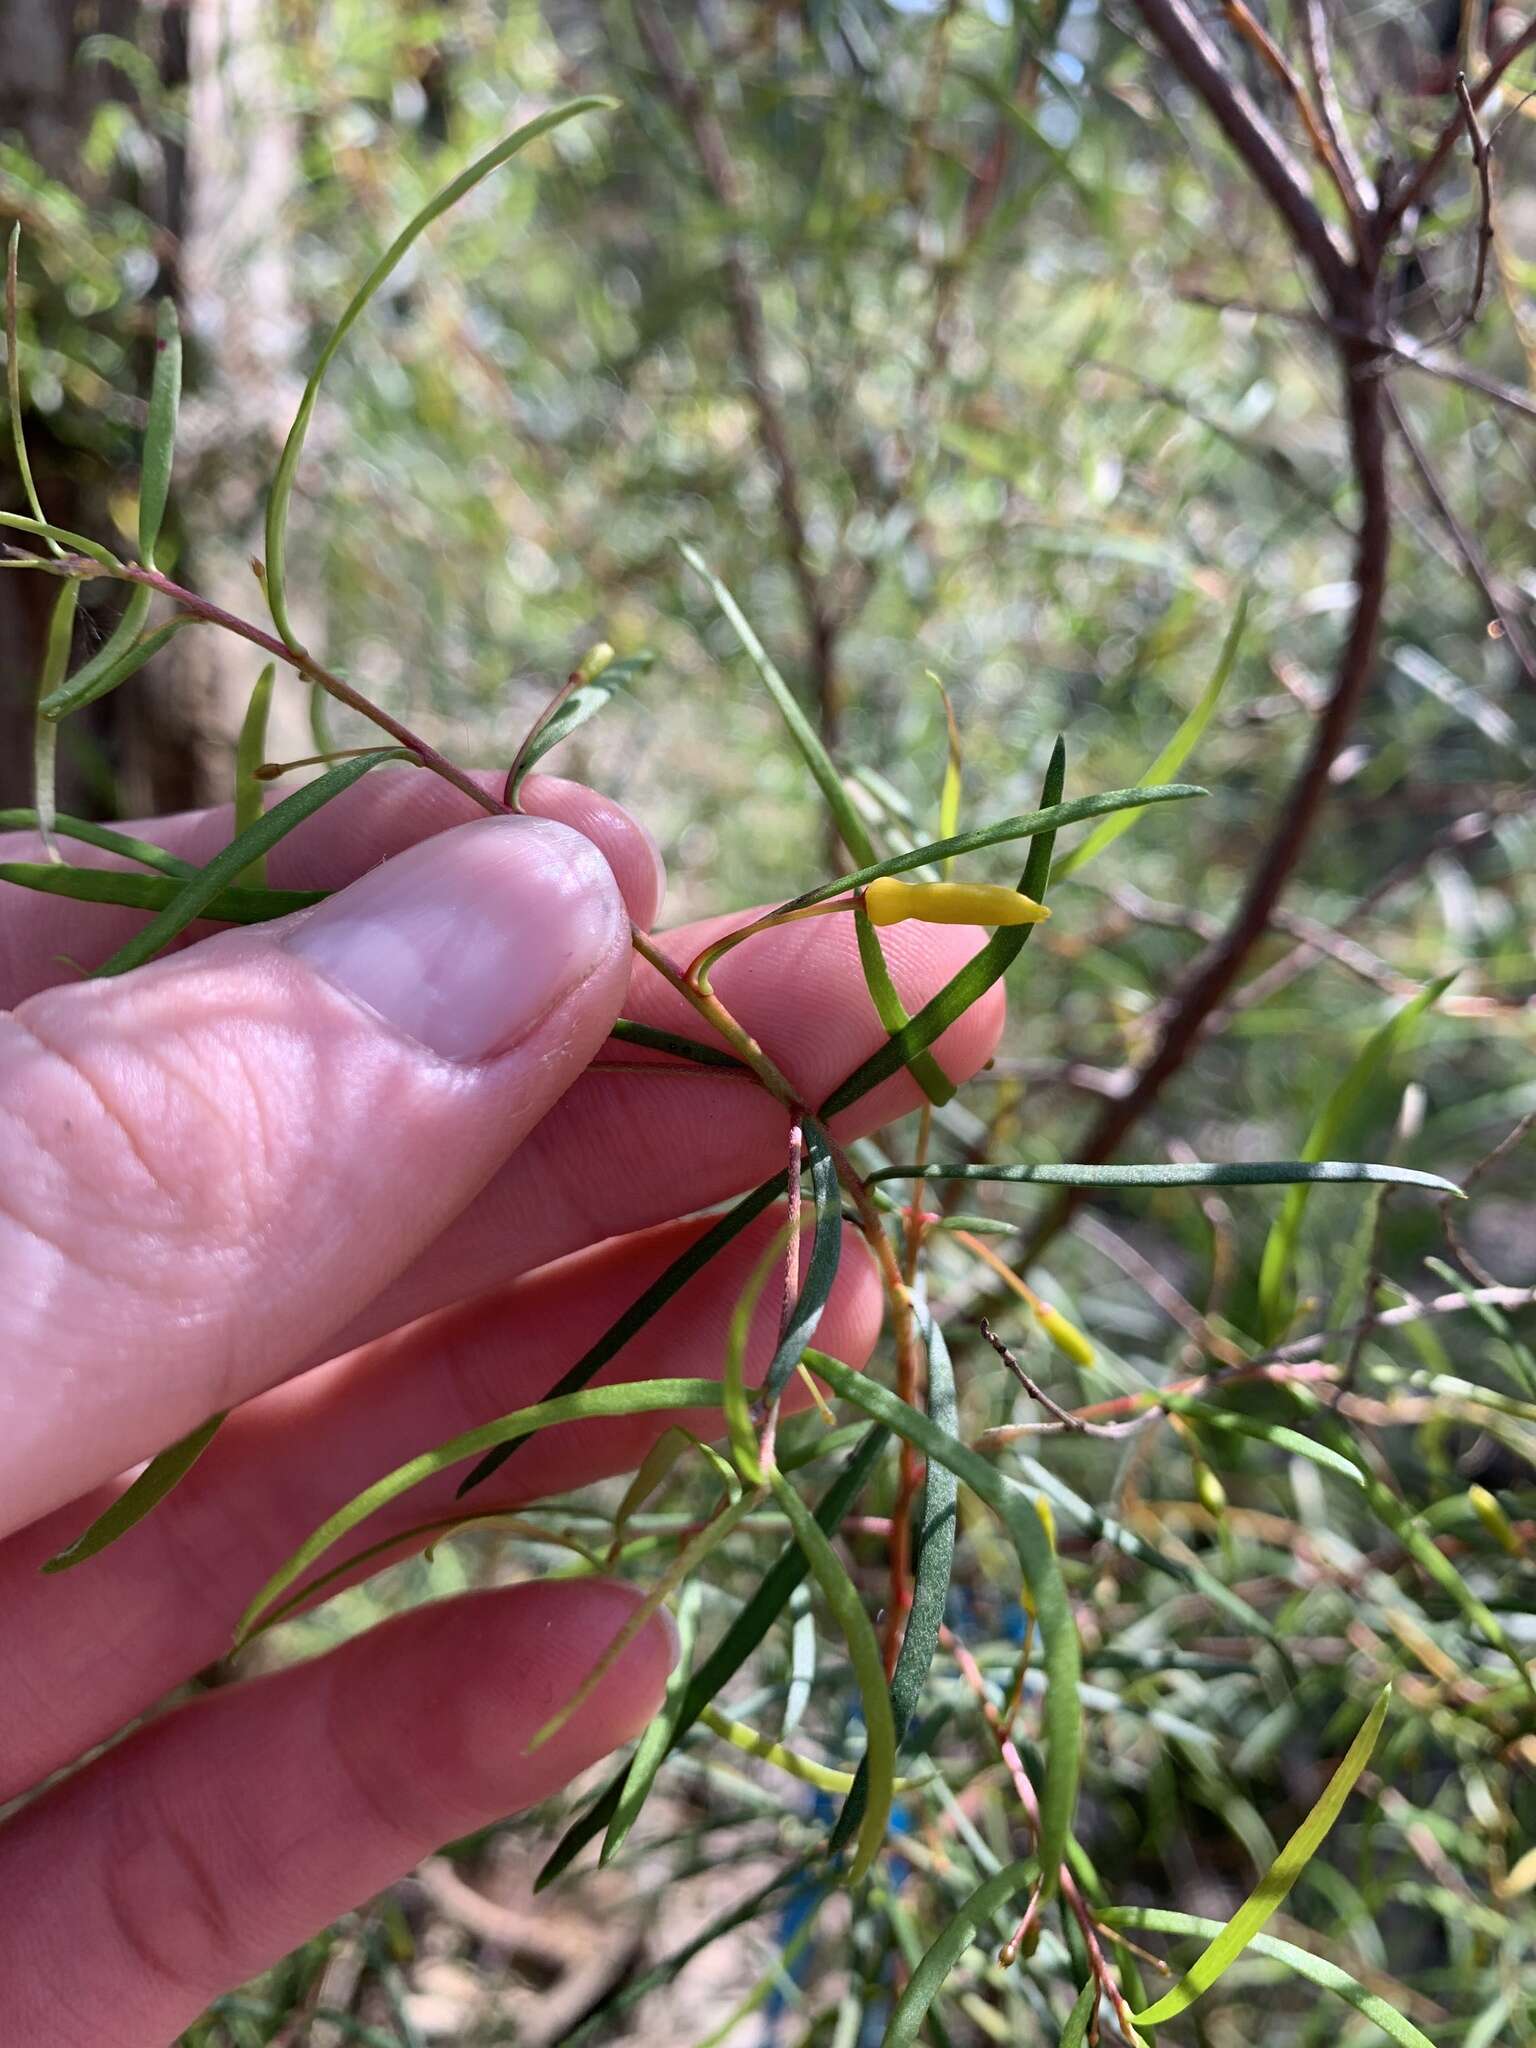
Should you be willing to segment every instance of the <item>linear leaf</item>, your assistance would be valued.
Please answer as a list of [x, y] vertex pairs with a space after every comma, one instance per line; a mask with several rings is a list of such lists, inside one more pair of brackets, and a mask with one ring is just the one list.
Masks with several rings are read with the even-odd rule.
[[386, 749], [344, 761], [274, 806], [223, 848], [205, 867], [179, 886], [176, 897], [98, 971], [103, 976], [124, 973], [148, 961], [192, 922], [207, 914], [210, 905], [251, 863], [372, 768], [401, 757], [398, 749]]
[[1459, 1193], [1454, 1183], [1427, 1172], [1383, 1164], [1309, 1159], [1288, 1161], [1209, 1163], [1196, 1162], [1098, 1166], [1067, 1163], [1005, 1166], [958, 1164], [901, 1165], [878, 1169], [867, 1176], [871, 1182], [910, 1178], [920, 1171], [925, 1178], [999, 1182], [1023, 1185], [1094, 1187], [1163, 1187], [1387, 1183], [1423, 1187], [1443, 1193]]
[[[855, 910], [855, 934], [862, 971], [881, 1026], [891, 1038], [905, 1030], [911, 1021], [890, 974], [878, 931], [862, 906]], [[952, 1099], [957, 1089], [930, 1052], [918, 1048], [906, 1064], [930, 1102], [941, 1106]]]
[[148, 615], [152, 593], [147, 586], [135, 583], [115, 628], [94, 656], [90, 657], [75, 674], [49, 693], [39, 707], [44, 716], [56, 720], [106, 694], [123, 676], [118, 673], [125, 656], [130, 654]]
[[1099, 1997], [1099, 1984], [1091, 1977], [1082, 1987], [1061, 2037], [1059, 2048], [1081, 2048], [1088, 2036], [1089, 2027], [1094, 2017]]
[[67, 1548], [47, 1560], [40, 1569], [49, 1575], [65, 1571], [100, 1553], [140, 1521], [180, 1482], [212, 1440], [225, 1417], [223, 1411], [211, 1417], [174, 1444], [157, 1454], [116, 1500]]
[[[1455, 978], [1453, 974], [1433, 981], [1403, 1005], [1368, 1040], [1320, 1109], [1303, 1147], [1303, 1160], [1317, 1160], [1343, 1137], [1350, 1135], [1365, 1094], [1420, 1018]], [[1268, 1235], [1260, 1263], [1257, 1292], [1263, 1330], [1273, 1338], [1290, 1318], [1290, 1277], [1308, 1194], [1303, 1185], [1286, 1200]]]
[[[151, 842], [143, 841], [99, 824], [60, 813], [53, 822], [55, 832], [147, 866], [163, 874], [186, 877], [196, 872], [192, 865]], [[35, 809], [17, 807], [0, 809], [0, 831], [37, 831], [41, 822]]]
[[857, 1885], [867, 1876], [882, 1848], [894, 1799], [896, 1736], [879, 1642], [862, 1600], [825, 1533], [790, 1482], [776, 1471], [769, 1474], [773, 1492], [790, 1521], [792, 1532], [844, 1636], [857, 1685], [866, 1731], [867, 1796], [849, 1883]]
[[1060, 802], [965, 833], [914, 848], [819, 885], [781, 906], [785, 909], [801, 908], [861, 889], [874, 880], [1025, 838], [1036, 840], [1086, 820], [1156, 804], [1183, 801], [1208, 794], [1196, 785], [1173, 784], [1111, 791]]
[[742, 1494], [685, 1543], [666, 1570], [629, 1614], [570, 1696], [531, 1738], [525, 1753], [532, 1753], [556, 1734], [582, 1706], [675, 1589], [686, 1583], [708, 1558], [761, 1503], [762, 1493]]
[[97, 562], [108, 571], [119, 571], [124, 567], [119, 558], [95, 541], [38, 517], [0, 511], [0, 524], [53, 542], [68, 552], [84, 556]]
[[508, 1432], [526, 1435], [565, 1422], [693, 1407], [718, 1407], [722, 1395], [719, 1381], [660, 1377], [641, 1383], [587, 1389], [533, 1404], [464, 1433], [392, 1470], [341, 1506], [274, 1572], [246, 1609], [236, 1628], [236, 1647], [251, 1633], [263, 1611], [277, 1601], [324, 1553], [383, 1506], [452, 1465], [479, 1452]]
[[[913, 1572], [913, 1598], [890, 1686], [891, 1707], [898, 1748], [909, 1726], [937, 1648], [950, 1588], [957, 1529], [958, 1488], [954, 1473], [935, 1460], [927, 1464]], [[929, 1365], [928, 1414], [935, 1427], [954, 1438], [960, 1431], [953, 1366], [943, 1334], [926, 1308], [915, 1302], [911, 1305], [925, 1340]], [[867, 1794], [867, 1770], [863, 1761], [829, 1839], [829, 1854], [837, 1854], [858, 1826]]]
[[701, 1600], [699, 1584], [693, 1583], [683, 1589], [675, 1614], [679, 1652], [668, 1682], [662, 1708], [647, 1725], [621, 1783], [618, 1799], [603, 1842], [598, 1861], [606, 1865], [623, 1845], [676, 1738], [680, 1713], [690, 1682]]
[[500, 141], [439, 192], [404, 227], [358, 289], [327, 340], [306, 385], [276, 469], [266, 507], [265, 582], [272, 618], [283, 641], [296, 652], [300, 646], [289, 618], [286, 601], [285, 544], [290, 499], [321, 381], [350, 329], [420, 235], [485, 178], [534, 140], [583, 112], [616, 107], [617, 102], [604, 96], [588, 95], [547, 110]]
[[[0, 862], [0, 880], [36, 891], [80, 900], [162, 912], [178, 901], [187, 884], [184, 877], [82, 867], [50, 862]], [[230, 888], [219, 891], [197, 915], [210, 921], [237, 924], [257, 924], [314, 905], [326, 892]]]
[[644, 676], [654, 664], [654, 653], [643, 651], [611, 661], [596, 676], [571, 692], [537, 733], [520, 760], [516, 779], [504, 793], [508, 805], [515, 805], [523, 781], [530, 770], [566, 738], [607, 706], [616, 693], [623, 693]]
[[[674, 1748], [760, 1644], [810, 1569], [800, 1544], [792, 1540], [691, 1679], [678, 1710], [668, 1753]], [[816, 1523], [824, 1533], [836, 1529], [853, 1506], [885, 1448], [889, 1432], [878, 1423], [865, 1432], [814, 1509]], [[541, 1889], [564, 1871], [586, 1845], [607, 1826], [623, 1798], [631, 1767], [618, 1773], [583, 1816], [573, 1823], [539, 1873], [534, 1889]]]
[[723, 1048], [702, 1043], [673, 1032], [653, 1027], [622, 1017], [615, 1021], [610, 1035], [622, 1041], [669, 1053], [694, 1064], [742, 1073], [749, 1071], [740, 1060]]
[[47, 697], [39, 707], [44, 716], [55, 721], [111, 692], [132, 677], [180, 632], [200, 622], [190, 614], [179, 614], [157, 628], [137, 637], [123, 631], [135, 613], [140, 624], [148, 611], [149, 593], [145, 586], [136, 586], [136, 596], [124, 614], [119, 629], [89, 663]]
[[[1176, 775], [1208, 727], [1234, 667], [1249, 610], [1250, 596], [1246, 589], [1240, 598], [1217, 661], [1216, 667], [1199, 700], [1140, 780], [1148, 784], [1160, 782]], [[1117, 840], [1135, 821], [1134, 813], [1122, 813], [1104, 821], [1077, 847], [1070, 851], [1057, 867], [1058, 880], [1076, 872]]]
[[[741, 1198], [709, 1231], [675, 1259], [556, 1382], [545, 1398], [551, 1399], [580, 1390], [693, 1277], [785, 1191], [786, 1177], [782, 1172]], [[523, 1438], [496, 1445], [473, 1469], [457, 1491], [460, 1499], [479, 1485], [513, 1455]]]
[[[266, 663], [253, 686], [237, 740], [235, 765], [234, 828], [237, 835], [255, 824], [264, 811], [264, 789], [256, 774], [265, 760], [267, 727], [276, 672], [275, 662]], [[240, 875], [241, 884], [263, 888], [266, 883], [266, 860], [264, 852]]]
[[1276, 1911], [1333, 1826], [1372, 1753], [1390, 1704], [1391, 1686], [1383, 1689], [1321, 1796], [1250, 1895], [1177, 1985], [1149, 2008], [1133, 2016], [1139, 2025], [1155, 2025], [1176, 2017], [1213, 1985]]
[[928, 1457], [943, 1464], [999, 1515], [1013, 1540], [1023, 1576], [1033, 1596], [1043, 1644], [1046, 1684], [1044, 1715], [1048, 1755], [1046, 1778], [1040, 1794], [1039, 1852], [1046, 1891], [1053, 1891], [1066, 1850], [1076, 1798], [1081, 1752], [1080, 1658], [1078, 1641], [1056, 1554], [1029, 1493], [890, 1391], [821, 1353], [811, 1352], [807, 1361], [812, 1371], [840, 1396], [904, 1437]]
[[182, 379], [182, 342], [174, 302], [166, 297], [157, 310], [155, 360], [142, 456], [139, 498], [138, 541], [140, 558], [145, 567], [153, 567], [170, 489]]
[[778, 670], [728, 588], [693, 547], [683, 541], [677, 544], [685, 561], [703, 578], [773, 701], [822, 795], [849, 853], [866, 865], [876, 861], [875, 849], [867, 829], [847, 791], [834, 762], [792, 690]]
[[56, 777], [58, 727], [42, 715], [41, 705], [67, 674], [81, 585], [74, 579], [61, 585], [50, 616], [34, 717], [33, 790], [39, 833], [50, 861], [59, 859], [54, 839], [57, 826]]
[[[1268, 1935], [1255, 1934], [1246, 1945], [1249, 1952], [1280, 1963], [1301, 1978], [1333, 1993], [1370, 2019], [1401, 2048], [1434, 2048], [1434, 2044], [1409, 2020], [1335, 1964], [1293, 1944]], [[1219, 1936], [1224, 1927], [1222, 1922], [1169, 1909], [1139, 1906], [1098, 1908], [1097, 1917], [1110, 1928], [1211, 1937]]]
[[882, 2048], [910, 2048], [918, 2039], [928, 2012], [944, 1983], [990, 1916], [1011, 1904], [1034, 1885], [1040, 1873], [1039, 1859], [1029, 1856], [1009, 1864], [978, 1886], [946, 1924], [915, 1967], [883, 2037]]

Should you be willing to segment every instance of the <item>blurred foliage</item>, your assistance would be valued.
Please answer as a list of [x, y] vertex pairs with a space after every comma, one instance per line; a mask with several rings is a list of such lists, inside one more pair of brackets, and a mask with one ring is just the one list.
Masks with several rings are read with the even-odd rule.
[[[623, 5], [288, 0], [265, 59], [295, 172], [274, 213], [298, 339], [292, 386], [395, 225], [533, 105], [570, 91], [612, 91], [623, 111], [560, 130], [527, 174], [493, 180], [416, 250], [357, 329], [330, 377], [293, 516], [291, 555], [330, 661], [457, 757], [503, 762], [550, 689], [594, 639], [658, 655], [632, 702], [581, 728], [558, 762], [627, 800], [662, 842], [679, 915], [786, 896], [819, 880], [820, 805], [678, 541], [704, 552], [809, 703], [825, 679], [801, 593], [808, 572], [833, 613], [841, 747], [883, 841], [936, 836], [949, 690], [964, 743], [964, 824], [1031, 809], [1054, 733], [1071, 731], [1075, 791], [1134, 782], [1201, 697], [1244, 594], [1251, 605], [1232, 674], [1189, 766], [1210, 801], [1149, 813], [1054, 899], [1000, 1061], [941, 1123], [944, 1143], [1071, 1159], [1080, 1122], [1145, 1045], [1149, 1014], [1235, 899], [1337, 655], [1354, 512], [1329, 350], [1302, 320], [1213, 308], [1195, 295], [1308, 310], [1287, 246], [1189, 95], [1099, 1], [715, 4], [674, 10], [673, 31], [721, 119], [739, 199], [722, 206], [636, 21]], [[1536, 1838], [1535, 1736], [1491, 1655], [1435, 1586], [1412, 1577], [1365, 1504], [1267, 1433], [1312, 1426], [1297, 1394], [1258, 1386], [1234, 1403], [1250, 1434], [1191, 1419], [1127, 1450], [1067, 1439], [1041, 1455], [1061, 1483], [1260, 1608], [1295, 1662], [1173, 1579], [1062, 1524], [1085, 1649], [1091, 1762], [1081, 1831], [1110, 1897], [1226, 1916], [1310, 1804], [1375, 1686], [1396, 1675], [1401, 1702], [1358, 1799], [1272, 1929], [1338, 1958], [1446, 2048], [1536, 2041], [1536, 1916], [1512, 1871]], [[1255, 951], [1254, 975], [1323, 928], [1304, 973], [1233, 1011], [1136, 1136], [1138, 1158], [1292, 1156], [1359, 1047], [1431, 975], [1460, 970], [1451, 991], [1354, 1107], [1353, 1150], [1461, 1176], [1536, 1102], [1531, 1055], [1535, 701], [1442, 519], [1400, 460], [1401, 521], [1378, 674], [1279, 927]], [[187, 116], [120, 51], [134, 93], [96, 116], [72, 193], [0, 147], [0, 204], [26, 222], [22, 337], [30, 402], [67, 446], [111, 471], [132, 529], [131, 437], [160, 256], [132, 195]], [[1368, 1453], [1529, 1650], [1535, 1508], [1529, 1315], [1409, 1319], [1362, 1335], [1354, 1396]], [[1080, 1385], [1036, 1338], [1025, 1363], [1066, 1401], [1110, 1398], [1196, 1369], [1186, 1308], [1232, 1343], [1261, 1334], [1255, 1287], [1270, 1204], [1168, 1193], [1096, 1205], [1031, 1280], [1094, 1335], [1101, 1369]], [[907, 1841], [853, 1937], [832, 1909], [740, 2040], [873, 2043], [908, 1964], [979, 1879], [1022, 1850], [1009, 1784], [998, 1765], [903, 1815]], [[187, 2036], [197, 2047], [298, 2038], [415, 2041], [409, 1955], [453, 1940], [413, 1892], [317, 1943]], [[1533, 424], [1478, 393], [1404, 369], [1394, 384], [1447, 492], [1523, 617], [1529, 610]], [[1378, 1274], [1384, 1305], [1449, 1291], [1435, 1208], [1319, 1191], [1301, 1222], [1296, 1280], [1314, 1328], [1352, 1319]], [[675, 1841], [642, 1849], [647, 1878], [810, 1851], [831, 1809], [696, 1735], [679, 1765]], [[936, 2007], [933, 2040], [1055, 2042], [1073, 1958], [1054, 1935], [1011, 1972], [994, 1962], [1003, 1922]], [[1370, 2023], [1254, 1961], [1159, 2040], [1276, 2046], [1379, 2039]], [[1502, 274], [1463, 359], [1523, 389], [1536, 254], [1528, 122], [1501, 134]], [[1350, 10], [1350, 105], [1376, 90], [1402, 147], [1437, 130], [1447, 103], [1412, 90], [1429, 36], [1422, 11]], [[394, 1603], [548, 1565], [531, 1546], [473, 1537], [342, 1598], [291, 1633], [311, 1647]], [[980, 1512], [969, 1519], [949, 1619], [1001, 1689], [1025, 1635], [1011, 1554]], [[1488, 1172], [1462, 1233], [1500, 1282], [1536, 1281], [1536, 1198], [1528, 1142]], [[1432, 340], [1469, 281], [1476, 194], [1450, 175], [1423, 226], [1408, 331]], [[750, 280], [806, 533], [798, 563], [731, 299], [733, 254]], [[862, 1748], [847, 1671], [825, 1649], [798, 1742], [850, 1768]], [[957, 1768], [986, 1742], [971, 1693], [942, 1657], [924, 1703], [920, 1744]], [[230, 531], [218, 436], [204, 424], [204, 455], [181, 482], [180, 524], [250, 553], [260, 530]], [[705, 1620], [718, 1623], [761, 1575], [783, 1533], [770, 1515], [748, 1522], [717, 1557]], [[1017, 1417], [1018, 1391], [969, 1343], [961, 1357], [965, 1436]], [[927, 1286], [962, 1321], [985, 1303], [992, 1277], [941, 1236]], [[792, 1679], [785, 1629], [730, 1710], [772, 1730]], [[243, 316], [235, 251], [218, 310], [187, 308], [192, 342]], [[1494, 1490], [1514, 1524], [1512, 1555], [1467, 1501], [1471, 1481]], [[777, 1947], [797, 1938], [808, 1899], [795, 1888], [761, 1922]], [[884, 1542], [852, 1538], [859, 1583], [879, 1602]], [[491, 1998], [456, 2040], [514, 2039]], [[976, 1190], [976, 1208], [1025, 1219], [1037, 1197]], [[638, 2011], [660, 2038], [681, 2036], [662, 1987]], [[320, 2020], [341, 1952], [351, 2017]], [[975, 872], [1014, 879], [1007, 849]], [[498, 1962], [460, 1943], [492, 1987]]]

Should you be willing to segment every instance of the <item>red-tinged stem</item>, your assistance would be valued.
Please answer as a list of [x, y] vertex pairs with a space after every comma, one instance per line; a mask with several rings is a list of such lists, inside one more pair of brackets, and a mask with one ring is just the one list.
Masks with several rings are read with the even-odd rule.
[[467, 774], [392, 715], [314, 660], [306, 651], [294, 649], [273, 634], [182, 587], [158, 571], [135, 564], [124, 564], [116, 574], [159, 592], [185, 613], [220, 627], [258, 646], [391, 735], [399, 744], [417, 754], [425, 765], [493, 815], [507, 814], [508, 806], [481, 788]]

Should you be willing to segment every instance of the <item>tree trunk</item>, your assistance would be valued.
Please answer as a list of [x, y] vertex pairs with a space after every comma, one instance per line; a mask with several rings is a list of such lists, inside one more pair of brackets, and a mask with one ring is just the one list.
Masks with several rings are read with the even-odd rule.
[[[255, 372], [244, 340], [246, 304], [222, 313], [247, 282], [230, 237], [244, 223], [247, 249], [262, 237], [262, 301], [283, 328], [284, 266], [268, 245], [294, 160], [289, 133], [268, 104], [250, 118], [251, 66], [268, 46], [263, 0], [0, 0], [0, 133], [18, 140], [46, 173], [91, 205], [125, 198], [146, 216], [159, 272], [144, 308], [165, 293], [175, 297], [188, 332], [189, 389], [167, 530], [177, 535], [176, 575], [248, 611], [254, 585], [233, 592], [230, 563], [177, 520], [190, 472], [218, 467], [222, 517], [232, 477], [247, 467], [241, 443], [255, 437], [255, 467], [270, 470], [274, 419], [288, 400], [272, 365], [293, 353], [292, 322]], [[255, 667], [229, 639], [196, 628], [179, 636], [123, 690], [65, 723], [60, 741], [59, 798], [64, 809], [134, 815], [201, 805], [228, 795], [232, 740]], [[30, 801], [32, 709], [54, 584], [40, 574], [0, 572], [0, 804]], [[191, 148], [163, 134], [130, 173], [94, 181], [82, 162], [82, 148], [104, 103], [123, 99], [150, 126], [122, 67], [79, 57], [91, 36], [116, 36], [146, 54], [167, 94], [184, 95]], [[33, 410], [27, 416], [28, 445], [44, 509], [52, 521], [114, 544], [113, 504], [137, 479], [94, 451], [68, 420]], [[129, 351], [134, 370], [119, 398], [143, 401], [153, 360], [148, 334]], [[104, 619], [122, 600], [104, 584], [88, 587], [85, 599]], [[0, 502], [22, 510], [19, 481], [7, 461]], [[51, 230], [23, 217], [23, 249]], [[76, 662], [100, 636], [88, 623], [77, 644]], [[251, 507], [243, 501], [231, 522], [239, 527]]]

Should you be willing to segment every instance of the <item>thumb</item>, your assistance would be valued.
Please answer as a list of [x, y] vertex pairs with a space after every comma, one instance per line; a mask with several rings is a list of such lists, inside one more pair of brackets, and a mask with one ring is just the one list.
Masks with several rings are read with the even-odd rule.
[[478, 820], [418, 844], [306, 914], [223, 936], [121, 978], [48, 991], [0, 1019], [0, 1357], [0, 1529], [18, 1526], [285, 1376], [442, 1232], [605, 1041], [628, 983], [628, 928], [620, 893], [598, 850], [576, 831], [542, 818]]

